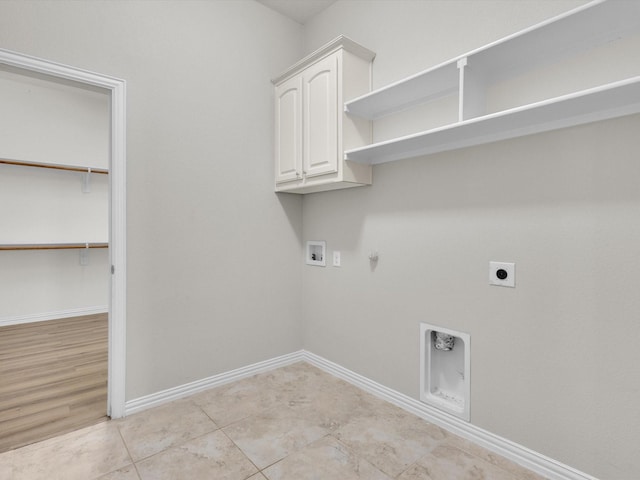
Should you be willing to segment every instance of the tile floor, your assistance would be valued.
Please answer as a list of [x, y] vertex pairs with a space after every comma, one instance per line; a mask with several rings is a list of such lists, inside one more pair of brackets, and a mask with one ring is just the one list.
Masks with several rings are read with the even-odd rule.
[[0, 455], [0, 478], [16, 480], [178, 480], [182, 479], [255, 480], [538, 480], [542, 478], [500, 457], [373, 396], [306, 363], [301, 362], [213, 389], [121, 419], [96, 425]]

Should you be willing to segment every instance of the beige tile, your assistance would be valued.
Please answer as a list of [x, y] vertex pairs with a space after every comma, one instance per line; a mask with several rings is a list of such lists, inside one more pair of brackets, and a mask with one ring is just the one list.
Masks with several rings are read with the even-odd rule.
[[279, 460], [327, 434], [329, 430], [306, 417], [302, 411], [288, 407], [276, 407], [269, 411], [252, 416], [224, 428], [224, 432], [235, 442], [245, 455], [261, 469]]
[[545, 480], [545, 477], [539, 475], [515, 463], [476, 444], [453, 434], [448, 434], [446, 444], [454, 446], [475, 456], [480, 458], [489, 463], [497, 466], [509, 472], [519, 480]]
[[287, 403], [283, 394], [271, 384], [269, 377], [262, 375], [258, 375], [197, 394], [192, 397], [193, 401], [204, 410], [209, 417], [213, 419], [218, 426], [223, 427], [252, 415], [268, 410], [279, 404], [283, 405]]
[[142, 459], [217, 429], [213, 421], [190, 399], [184, 399], [144, 411], [118, 421], [121, 434], [134, 461]]
[[15, 451], [14, 456], [14, 465], [13, 480], [77, 480], [94, 479], [104, 474], [121, 468], [132, 463], [114, 422], [104, 422], [93, 426], [34, 444]]
[[326, 385], [343, 383], [341, 380], [305, 362], [299, 362], [294, 364], [262, 374], [268, 381], [272, 385], [277, 388], [287, 396], [293, 398], [310, 393], [321, 391]]
[[0, 453], [0, 479], [9, 479], [13, 478], [13, 457], [14, 451], [7, 451], [9, 452]]
[[340, 440], [349, 447], [357, 454], [363, 457], [388, 475], [394, 477], [402, 472], [446, 438], [446, 433], [440, 428], [421, 419], [395, 406], [381, 402], [374, 412], [369, 415], [360, 416], [339, 429], [333, 434]]
[[548, 480], [548, 478], [541, 475], [535, 473], [515, 463], [505, 459], [503, 459], [499, 466], [508, 471], [513, 473], [514, 476], [519, 480]]
[[313, 421], [329, 429], [334, 430], [360, 416], [370, 416], [373, 409], [387, 404], [364, 391], [307, 363], [302, 362], [278, 369], [263, 375], [269, 386], [276, 389], [279, 393], [281, 402], [295, 409], [299, 409], [301, 414], [313, 417]]
[[365, 460], [359, 458], [337, 440], [329, 435], [300, 450], [264, 470], [265, 475], [271, 480], [298, 480], [303, 479], [326, 480], [392, 480]]
[[322, 390], [326, 382], [337, 382], [335, 378], [304, 362], [299, 362], [294, 364], [250, 377], [213, 389], [195, 395], [191, 398], [198, 405], [213, 419], [218, 426], [223, 427], [252, 415], [266, 411], [274, 407], [304, 403], [309, 396]]
[[258, 473], [250, 477], [246, 480], [267, 480], [265, 476], [261, 473]]
[[469, 453], [448, 445], [440, 445], [423, 457], [400, 476], [397, 480], [448, 480], [452, 479], [461, 480], [518, 480], [512, 474]]
[[[437, 480], [437, 477], [432, 476], [433, 473], [429, 467], [418, 464], [413, 464], [405, 471], [401, 475], [396, 478], [399, 480]], [[459, 475], [459, 472], [451, 472], [451, 476], [447, 480], [452, 479], [458, 480], [459, 477], [454, 475]]]
[[97, 480], [140, 480], [134, 465], [129, 465], [129, 466], [107, 474], [98, 478]]
[[318, 423], [333, 431], [360, 417], [370, 417], [373, 411], [384, 403], [373, 396], [339, 379], [328, 376], [330, 378], [322, 378], [318, 381], [301, 386], [296, 396], [291, 398], [289, 405], [293, 408], [303, 412]]
[[169, 449], [136, 464], [142, 480], [173, 480], [177, 479], [204, 480], [214, 479], [219, 480], [244, 480], [251, 475], [257, 472], [256, 468], [226, 436], [222, 431], [218, 430], [178, 446]]

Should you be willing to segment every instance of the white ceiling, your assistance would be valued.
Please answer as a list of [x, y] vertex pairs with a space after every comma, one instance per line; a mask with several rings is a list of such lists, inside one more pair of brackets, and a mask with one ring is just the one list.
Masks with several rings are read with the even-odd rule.
[[256, 0], [260, 3], [288, 17], [301, 24], [306, 23], [309, 19], [327, 8], [338, 0]]

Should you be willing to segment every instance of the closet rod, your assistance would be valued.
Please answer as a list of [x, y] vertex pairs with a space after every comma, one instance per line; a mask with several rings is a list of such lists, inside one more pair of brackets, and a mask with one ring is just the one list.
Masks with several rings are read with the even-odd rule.
[[96, 248], [109, 248], [109, 243], [43, 243], [41, 244], [10, 244], [0, 245], [0, 251], [19, 250], [44, 250], [73, 249]]
[[108, 169], [88, 167], [57, 164], [42, 163], [7, 159], [0, 159], [0, 164], [35, 167], [41, 168], [45, 168], [69, 171], [84, 172], [89, 172], [99, 174], [107, 174], [109, 173]]

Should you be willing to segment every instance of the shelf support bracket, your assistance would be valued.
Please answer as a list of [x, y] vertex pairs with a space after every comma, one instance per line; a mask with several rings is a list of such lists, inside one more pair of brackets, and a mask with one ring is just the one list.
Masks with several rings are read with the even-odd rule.
[[90, 250], [89, 247], [89, 243], [85, 243], [85, 248], [80, 249], [79, 252], [79, 262], [81, 266], [84, 266], [89, 265], [89, 254]]
[[458, 111], [458, 121], [461, 122], [465, 120], [465, 108], [467, 99], [465, 94], [465, 90], [467, 86], [465, 82], [465, 68], [467, 67], [468, 61], [467, 57], [463, 57], [457, 61], [457, 66], [459, 70], [459, 88]]
[[82, 192], [85, 193], [90, 193], [91, 191], [91, 168], [89, 167], [86, 172], [82, 174]]

